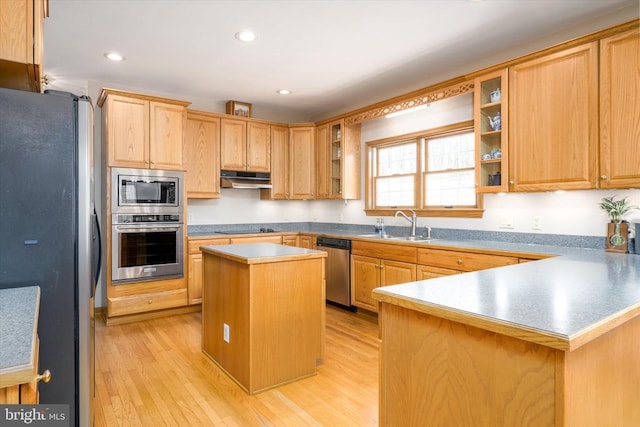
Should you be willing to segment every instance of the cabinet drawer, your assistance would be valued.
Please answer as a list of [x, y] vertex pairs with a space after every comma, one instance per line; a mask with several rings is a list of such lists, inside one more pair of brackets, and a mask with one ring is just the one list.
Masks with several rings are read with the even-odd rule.
[[423, 249], [421, 248], [417, 250], [418, 264], [440, 267], [464, 271], [473, 271], [509, 265], [518, 264], [518, 258], [513, 257], [455, 251], [432, 249]]
[[412, 246], [405, 246], [398, 244], [390, 244], [370, 242], [354, 241], [352, 243], [352, 254], [381, 258], [385, 259], [412, 263], [416, 263], [416, 248]]
[[179, 289], [160, 292], [111, 298], [108, 299], [108, 310], [109, 316], [116, 316], [157, 310], [187, 305], [187, 289]]
[[276, 236], [272, 236], [264, 237], [259, 236], [253, 237], [245, 237], [231, 238], [230, 241], [231, 244], [259, 243], [267, 243], [282, 244], [282, 238], [281, 234]]
[[229, 244], [229, 238], [223, 238], [219, 239], [208, 239], [188, 240], [188, 248], [189, 254], [200, 253], [200, 247], [208, 245], [218, 245]]

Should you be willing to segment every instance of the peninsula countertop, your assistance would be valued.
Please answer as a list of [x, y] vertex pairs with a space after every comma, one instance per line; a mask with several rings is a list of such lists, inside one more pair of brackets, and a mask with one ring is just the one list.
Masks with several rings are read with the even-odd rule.
[[270, 243], [248, 243], [244, 244], [216, 245], [201, 246], [202, 252], [214, 255], [241, 263], [248, 264], [256, 264], [278, 262], [301, 259], [323, 258], [327, 256], [326, 252], [322, 251], [301, 248]]
[[445, 277], [378, 288], [373, 291], [375, 299], [458, 322], [478, 327], [562, 350], [572, 351], [625, 322], [640, 315], [640, 256], [610, 253], [599, 251], [582, 251], [537, 261]]
[[0, 388], [8, 387], [33, 381], [37, 368], [36, 364], [38, 318], [40, 298], [40, 288], [35, 286], [1, 289], [0, 290]]

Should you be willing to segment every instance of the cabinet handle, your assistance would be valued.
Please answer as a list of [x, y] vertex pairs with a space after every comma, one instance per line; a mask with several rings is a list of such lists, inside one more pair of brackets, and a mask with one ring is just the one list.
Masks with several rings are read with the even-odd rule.
[[459, 259], [455, 262], [459, 265], [462, 265], [463, 264], [463, 260]]
[[48, 369], [43, 372], [43, 373], [36, 376], [35, 381], [38, 382], [43, 381], [41, 382], [48, 383], [51, 379], [51, 373]]

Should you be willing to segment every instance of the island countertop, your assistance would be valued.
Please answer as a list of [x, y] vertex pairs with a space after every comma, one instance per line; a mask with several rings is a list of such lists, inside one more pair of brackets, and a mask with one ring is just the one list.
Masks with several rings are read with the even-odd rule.
[[428, 280], [377, 288], [373, 292], [375, 299], [425, 313], [562, 350], [572, 351], [640, 314], [640, 256], [591, 251], [584, 251], [577, 255], [564, 255], [543, 260]]
[[40, 288], [36, 286], [5, 289], [0, 289], [0, 388], [26, 383], [32, 381], [36, 372], [37, 332], [40, 297]]
[[270, 243], [247, 243], [245, 244], [215, 245], [200, 246], [201, 252], [211, 254], [245, 264], [256, 264], [278, 262], [301, 259], [323, 258], [327, 256], [326, 252], [322, 251], [301, 248]]

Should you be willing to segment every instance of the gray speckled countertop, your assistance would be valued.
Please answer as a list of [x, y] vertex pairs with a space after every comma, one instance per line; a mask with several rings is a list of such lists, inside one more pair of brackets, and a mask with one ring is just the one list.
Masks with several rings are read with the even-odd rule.
[[268, 243], [246, 243], [248, 244], [214, 245], [200, 247], [204, 253], [208, 253], [230, 259], [247, 264], [257, 264], [307, 258], [321, 258], [326, 257], [326, 252], [322, 251], [301, 248]]
[[8, 289], [0, 289], [0, 388], [31, 381], [34, 373], [35, 352], [36, 348], [35, 341], [37, 333], [40, 293], [39, 287], [34, 286]]
[[563, 350], [572, 350], [605, 333], [621, 323], [640, 314], [640, 256], [590, 251], [573, 250], [566, 254], [543, 260], [428, 280], [374, 289], [374, 298], [394, 304], [409, 306], [423, 312], [481, 327]]

